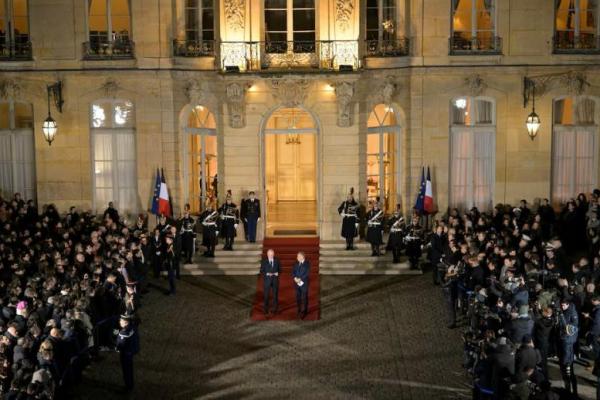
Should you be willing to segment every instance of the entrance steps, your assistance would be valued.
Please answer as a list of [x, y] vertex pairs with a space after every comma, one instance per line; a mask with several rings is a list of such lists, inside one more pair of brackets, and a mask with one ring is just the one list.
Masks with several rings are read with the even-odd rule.
[[345, 250], [345, 241], [341, 240], [335, 241], [320, 241], [320, 273], [324, 275], [418, 275], [422, 273], [420, 270], [411, 270], [406, 256], [401, 257], [401, 263], [393, 264], [391, 252], [386, 252], [382, 249], [382, 255], [378, 257], [371, 256], [371, 248], [369, 243], [360, 241], [354, 243], [355, 250], [350, 251]]
[[185, 264], [181, 265], [181, 275], [202, 276], [229, 275], [258, 275], [259, 271], [259, 263], [261, 259], [262, 249], [262, 242], [251, 243], [235, 241], [232, 251], [226, 251], [222, 250], [223, 244], [219, 244], [216, 249], [214, 258], [207, 258], [202, 255], [203, 248], [195, 254], [192, 264]]

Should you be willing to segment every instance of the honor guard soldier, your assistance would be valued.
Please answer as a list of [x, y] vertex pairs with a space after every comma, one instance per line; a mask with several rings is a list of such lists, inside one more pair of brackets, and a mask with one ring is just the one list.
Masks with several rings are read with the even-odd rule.
[[411, 224], [407, 228], [407, 233], [404, 239], [406, 246], [406, 254], [409, 258], [410, 268], [413, 269], [418, 269], [419, 265], [419, 260], [422, 254], [421, 244], [422, 245], [423, 230], [419, 223], [419, 217], [415, 215], [412, 218]]
[[246, 227], [246, 240], [252, 243], [256, 242], [256, 237], [257, 223], [260, 219], [261, 213], [260, 204], [259, 200], [255, 198], [255, 192], [250, 190], [249, 194], [249, 198], [243, 201], [242, 212], [242, 218]]
[[375, 200], [377, 201], [372, 202], [372, 208], [368, 212], [366, 216], [367, 222], [367, 240], [371, 245], [372, 252], [372, 256], [380, 256], [380, 247], [383, 242], [383, 232], [384, 212], [379, 207], [379, 199]]
[[139, 337], [133, 316], [126, 314], [125, 315], [121, 315], [119, 323], [120, 329], [117, 334], [116, 347], [120, 354], [120, 359], [126, 392], [133, 390], [134, 384], [133, 358], [139, 351]]
[[156, 226], [157, 230], [158, 228], [161, 236], [162, 236], [166, 234], [169, 227], [169, 225], [167, 222], [167, 217], [163, 214], [161, 214], [159, 218], [159, 221], [157, 225]]
[[360, 214], [359, 204], [355, 200], [353, 195], [354, 193], [354, 188], [351, 188], [347, 198], [338, 208], [338, 212], [342, 217], [342, 221], [341, 236], [346, 239], [346, 250], [354, 250], [353, 242], [355, 237], [358, 236], [358, 230]]
[[182, 256], [187, 264], [191, 264], [193, 253], [194, 247], [194, 243], [195, 231], [194, 233], [195, 221], [191, 216], [186, 204], [186, 208], [184, 214], [180, 221], [181, 229], [180, 227], [180, 232], [182, 244]]
[[202, 245], [207, 248], [203, 256], [210, 257], [214, 257], [215, 248], [218, 240], [219, 228], [219, 217], [218, 213], [214, 208], [211, 200], [207, 200], [205, 211], [200, 215], [199, 220], [202, 226]]
[[232, 201], [231, 190], [227, 190], [226, 203], [220, 207], [219, 212], [221, 220], [221, 234], [225, 240], [225, 244], [223, 250], [227, 250], [232, 251], [234, 241], [237, 231], [237, 227], [239, 223], [239, 212], [236, 205]]
[[169, 290], [168, 295], [175, 295], [176, 292], [175, 281], [178, 265], [177, 257], [174, 240], [175, 241], [174, 237], [171, 233], [165, 234], [165, 255], [163, 263], [164, 268], [167, 272], [168, 281], [169, 285]]
[[390, 232], [387, 247], [392, 251], [393, 257], [393, 263], [400, 263], [400, 254], [403, 244], [403, 237], [405, 228], [405, 224], [404, 219], [401, 215], [401, 205], [397, 203], [396, 209], [392, 217], [389, 222]]

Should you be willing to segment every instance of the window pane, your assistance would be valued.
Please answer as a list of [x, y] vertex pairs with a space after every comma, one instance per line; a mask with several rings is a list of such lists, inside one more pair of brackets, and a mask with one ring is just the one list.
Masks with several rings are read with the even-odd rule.
[[106, 0], [92, 0], [89, 9], [89, 27], [90, 33], [104, 33], [106, 36], [107, 26], [107, 19]]
[[287, 6], [286, 1], [287, 0], [265, 0], [265, 9], [274, 8], [279, 8], [286, 9]]
[[313, 0], [293, 0], [293, 8], [315, 8], [315, 1]]
[[452, 113], [451, 118], [452, 124], [459, 125], [464, 125], [468, 124], [468, 119], [470, 104], [470, 100], [467, 98], [458, 98], [453, 101], [451, 105]]
[[92, 124], [91, 124], [94, 128], [110, 126], [111, 108], [111, 103], [98, 103], [92, 105], [92, 116], [91, 120]]
[[[97, 161], [94, 163], [95, 169], [94, 171], [95, 175], [95, 184], [96, 188], [107, 188], [113, 186], [112, 177], [112, 161]], [[99, 204], [105, 204], [104, 202]]]
[[130, 37], [130, 16], [128, 0], [111, 0], [111, 16], [112, 28], [113, 32], [122, 37]]
[[213, 0], [203, 0], [202, 3], [203, 10], [204, 9], [212, 9], [213, 7]]
[[595, 117], [596, 101], [588, 98], [580, 98], [577, 102], [576, 111], [577, 123], [581, 125], [591, 125], [595, 124]]
[[33, 128], [33, 124], [32, 105], [24, 103], [15, 103], [15, 128]]
[[368, 8], [366, 13], [366, 17], [367, 29], [370, 30], [374, 30], [377, 32], [379, 25], [378, 16], [378, 12], [377, 8]]
[[27, 0], [13, 0], [13, 20], [15, 37], [28, 37], [29, 31]]
[[472, 32], [472, 8], [471, 1], [459, 1], [457, 7], [454, 12], [453, 17], [453, 32]]
[[558, 100], [554, 102], [554, 123], [562, 125], [571, 125], [574, 123], [573, 112], [573, 98], [569, 97], [564, 99]]
[[203, 31], [210, 30], [212, 30], [214, 26], [214, 14], [212, 9], [205, 9], [203, 10], [202, 19], [202, 25]]
[[118, 102], [114, 104], [114, 126], [122, 128], [127, 127], [135, 127], [134, 112], [133, 103], [128, 101], [124, 102]]
[[477, 124], [493, 124], [493, 103], [489, 101], [483, 100], [476, 100], [476, 106], [477, 114], [475, 120]]
[[97, 161], [105, 161], [113, 159], [112, 138], [110, 134], [105, 134], [93, 133], [94, 143], [94, 159]]
[[10, 121], [10, 107], [8, 102], [4, 102], [0, 103], [0, 129], [10, 129], [11, 126]]
[[283, 31], [283, 32], [287, 31], [287, 12], [284, 10], [265, 10], [265, 26], [267, 31]]
[[294, 10], [293, 15], [293, 27], [294, 31], [314, 31], [315, 27], [315, 10]]
[[123, 161], [126, 160], [135, 160], [135, 138], [133, 134], [129, 133], [125, 134], [117, 134], [116, 136], [117, 156], [117, 160]]

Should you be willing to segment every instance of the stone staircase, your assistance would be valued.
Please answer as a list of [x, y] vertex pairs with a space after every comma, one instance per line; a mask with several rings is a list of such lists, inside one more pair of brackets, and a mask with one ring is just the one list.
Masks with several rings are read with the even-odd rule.
[[222, 250], [222, 244], [219, 244], [216, 249], [214, 258], [207, 258], [202, 255], [204, 248], [197, 252], [193, 259], [194, 263], [181, 265], [181, 275], [203, 276], [210, 275], [258, 275], [259, 271], [262, 251], [262, 242], [250, 243], [242, 241], [234, 243], [234, 251], [226, 251]]
[[392, 264], [392, 256], [391, 252], [377, 257], [371, 257], [371, 251], [370, 244], [366, 242], [355, 242], [355, 250], [351, 251], [345, 251], [345, 241], [340, 240], [338, 241], [320, 241], [320, 274], [327, 275], [400, 275], [404, 274], [411, 275], [417, 275], [423, 273], [419, 270], [410, 270], [408, 261], [405, 256], [401, 257], [401, 263], [397, 264]]

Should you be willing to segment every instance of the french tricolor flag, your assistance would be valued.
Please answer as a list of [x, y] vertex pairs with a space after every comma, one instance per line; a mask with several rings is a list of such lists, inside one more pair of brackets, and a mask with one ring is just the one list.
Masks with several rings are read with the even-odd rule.
[[158, 202], [158, 213], [170, 217], [171, 215], [171, 208], [168, 190], [166, 182], [164, 177], [164, 173], [161, 168], [161, 179], [159, 195]]
[[434, 213], [434, 204], [432, 190], [432, 185], [429, 166], [428, 165], [427, 172], [427, 177], [425, 185], [425, 190], [423, 204], [423, 209], [425, 213], [430, 214]]

